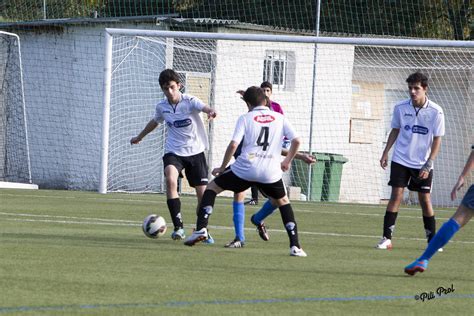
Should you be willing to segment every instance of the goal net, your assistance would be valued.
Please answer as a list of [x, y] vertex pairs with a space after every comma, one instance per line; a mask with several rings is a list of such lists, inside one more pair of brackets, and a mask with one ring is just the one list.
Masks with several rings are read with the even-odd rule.
[[22, 69], [19, 37], [14, 34], [0, 31], [0, 187], [29, 187], [20, 184], [31, 184], [31, 178], [25, 107], [23, 89]]
[[[248, 110], [236, 91], [268, 81], [273, 85], [272, 101], [278, 102], [302, 139], [300, 151], [313, 154], [318, 160], [313, 166], [295, 160], [290, 171], [283, 176], [291, 198], [315, 201], [370, 203], [377, 204], [390, 198], [389, 171], [381, 169], [379, 161], [389, 133], [393, 107], [398, 102], [409, 98], [405, 79], [414, 71], [421, 71], [429, 77], [429, 98], [444, 108], [446, 123], [446, 132], [435, 167], [433, 190], [433, 202], [438, 205], [451, 205], [449, 193], [468, 155], [473, 137], [472, 121], [474, 45], [465, 42], [354, 38], [322, 38], [295, 36], [194, 33], [108, 29], [104, 113], [104, 130], [102, 160], [101, 191], [160, 192], [165, 191], [162, 160], [166, 127], [161, 125], [138, 145], [130, 145], [130, 138], [138, 134], [153, 116], [156, 102], [163, 97], [158, 81], [159, 73], [166, 68], [172, 68], [181, 74], [185, 92], [196, 96], [215, 109], [218, 114], [217, 118], [208, 124], [210, 145], [207, 153], [210, 169], [220, 165], [238, 117]], [[407, 193], [405, 202], [416, 202], [416, 197]], [[183, 180], [182, 191], [193, 193]]]

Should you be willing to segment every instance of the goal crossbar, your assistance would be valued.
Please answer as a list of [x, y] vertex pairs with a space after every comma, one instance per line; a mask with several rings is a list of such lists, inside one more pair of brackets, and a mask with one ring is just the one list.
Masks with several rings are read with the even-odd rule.
[[360, 38], [354, 37], [328, 37], [312, 36], [290, 35], [278, 35], [230, 33], [188, 32], [132, 29], [105, 28], [106, 32], [111, 35], [136, 36], [148, 36], [174, 38], [186, 38], [201, 39], [224, 40], [255, 41], [276, 42], [306, 43], [323, 44], [341, 44], [352, 45], [375, 46], [393, 46], [416, 47], [440, 47], [463, 48], [474, 48], [474, 41], [435, 40], [405, 39]]

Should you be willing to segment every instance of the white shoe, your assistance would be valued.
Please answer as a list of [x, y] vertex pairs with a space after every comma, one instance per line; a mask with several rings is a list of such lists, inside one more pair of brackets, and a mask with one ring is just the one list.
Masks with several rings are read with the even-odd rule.
[[192, 246], [201, 241], [207, 240], [208, 238], [208, 233], [207, 228], [202, 228], [202, 229], [197, 231], [193, 231], [192, 235], [185, 239], [184, 244], [188, 246]]
[[439, 248], [438, 251], [439, 252], [443, 252], [444, 251], [443, 248]]
[[305, 257], [307, 257], [307, 254], [303, 251], [304, 250], [295, 246], [292, 246], [290, 249], [290, 256]]
[[391, 239], [387, 239], [386, 237], [383, 237], [376, 246], [375, 248], [378, 249], [387, 250], [391, 250], [392, 248], [392, 244]]

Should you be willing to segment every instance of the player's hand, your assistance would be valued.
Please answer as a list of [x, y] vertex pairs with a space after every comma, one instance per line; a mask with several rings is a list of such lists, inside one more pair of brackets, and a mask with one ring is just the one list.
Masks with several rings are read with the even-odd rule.
[[460, 176], [458, 180], [453, 188], [451, 192], [451, 200], [455, 200], [457, 195], [457, 191], [459, 191], [464, 185], [464, 177]]
[[133, 146], [133, 144], [138, 144], [142, 139], [140, 137], [137, 136], [133, 137], [130, 141], [130, 142]]
[[211, 173], [213, 176], [217, 176], [223, 172], [224, 172], [225, 168], [218, 167], [220, 168], [214, 168]]
[[218, 114], [214, 111], [212, 111], [208, 113], [208, 120], [210, 120], [214, 119], [217, 115]]
[[288, 171], [290, 167], [290, 162], [286, 160], [288, 159], [284, 159], [281, 163], [281, 170], [284, 172]]
[[388, 164], [388, 155], [384, 153], [381, 158], [380, 161], [380, 166], [385, 170], [387, 168]]
[[308, 164], [313, 164], [318, 160], [313, 156], [308, 154], [304, 154], [302, 158], [303, 161]]
[[429, 176], [431, 168], [432, 170], [433, 165], [433, 161], [432, 159], [428, 159], [427, 161], [420, 170], [419, 175], [418, 177], [421, 179], [427, 179]]

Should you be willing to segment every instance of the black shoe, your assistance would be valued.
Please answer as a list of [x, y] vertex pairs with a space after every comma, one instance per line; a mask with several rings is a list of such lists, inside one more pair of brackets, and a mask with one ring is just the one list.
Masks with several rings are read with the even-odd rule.
[[261, 239], [265, 241], [267, 241], [269, 240], [269, 236], [266, 228], [264, 222], [258, 223], [257, 224], [254, 220], [254, 216], [256, 215], [252, 215], [251, 219], [250, 219], [253, 225], [254, 224], [257, 228], [257, 232], [258, 232]]

